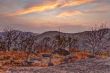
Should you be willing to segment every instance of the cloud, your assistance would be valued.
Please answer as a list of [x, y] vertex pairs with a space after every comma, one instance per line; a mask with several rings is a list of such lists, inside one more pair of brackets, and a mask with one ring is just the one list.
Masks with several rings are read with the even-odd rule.
[[43, 12], [44, 11], [53, 9], [57, 7], [57, 4], [50, 3], [50, 4], [43, 5], [33, 6], [25, 9], [19, 10], [13, 13], [7, 15], [9, 15], [9, 16], [22, 15], [31, 13], [36, 12]]
[[99, 13], [97, 14], [102, 13], [109, 13], [110, 11], [110, 6], [108, 5], [103, 5], [105, 6], [100, 5], [96, 6], [98, 7], [92, 8], [81, 10], [67, 10], [62, 12], [57, 15], [57, 17], [65, 17], [79, 15], [86, 14]]
[[70, 16], [79, 15], [84, 14], [80, 11], [76, 10], [72, 11], [66, 11], [61, 13], [56, 16], [59, 17], [65, 17]]
[[40, 5], [41, 4], [37, 5], [32, 6], [34, 5], [30, 6], [27, 7], [27, 5], [24, 9], [18, 10], [17, 11], [13, 13], [10, 13], [7, 15], [12, 16], [20, 15], [29, 14], [35, 12], [42, 12], [48, 10], [52, 10], [53, 9], [65, 7], [70, 6], [75, 6], [84, 4], [89, 3], [95, 0], [53, 0], [55, 1], [51, 0], [46, 0], [45, 3], [44, 3]]
[[63, 1], [63, 5], [61, 6], [75, 6], [88, 3], [95, 1], [93, 0], [61, 0]]

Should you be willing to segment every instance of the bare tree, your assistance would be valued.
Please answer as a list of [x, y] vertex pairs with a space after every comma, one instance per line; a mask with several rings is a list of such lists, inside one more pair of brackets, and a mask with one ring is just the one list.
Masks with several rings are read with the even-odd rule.
[[99, 28], [93, 27], [90, 33], [88, 33], [84, 43], [84, 45], [90, 47], [88, 48], [92, 49], [92, 53], [94, 57], [95, 55], [96, 50], [106, 48], [107, 46], [108, 45], [104, 43], [107, 43], [109, 41], [107, 37], [106, 39], [105, 36], [108, 32], [108, 29], [104, 29], [106, 28], [101, 25]]
[[5, 42], [4, 42], [2, 37], [0, 37], [0, 51], [6, 51], [5, 46]]
[[24, 38], [21, 38], [20, 41], [21, 50], [24, 50], [22, 51], [27, 52], [26, 62], [29, 63], [31, 58], [31, 54], [36, 52], [35, 51], [34, 49], [36, 48], [34, 48], [35, 42], [36, 38], [35, 40], [36, 36], [32, 35], [31, 34], [27, 35], [24, 34]]
[[68, 37], [68, 43], [69, 49], [74, 48], [78, 48], [78, 38], [73, 37], [72, 39], [72, 37]]
[[49, 37], [45, 37], [42, 41], [43, 42], [42, 46], [43, 45], [45, 49], [50, 49], [49, 46], [50, 48], [50, 43], [51, 39]]
[[16, 31], [17, 30], [14, 30], [10, 28], [6, 29], [5, 28], [4, 33], [3, 38], [2, 38], [5, 44], [5, 50], [6, 48], [8, 52], [9, 51], [13, 50], [13, 46], [16, 39], [17, 41], [17, 39], [19, 35]]
[[67, 45], [67, 41], [68, 41], [65, 36], [61, 36], [57, 35], [56, 37], [55, 35], [55, 38], [57, 49], [65, 48]]

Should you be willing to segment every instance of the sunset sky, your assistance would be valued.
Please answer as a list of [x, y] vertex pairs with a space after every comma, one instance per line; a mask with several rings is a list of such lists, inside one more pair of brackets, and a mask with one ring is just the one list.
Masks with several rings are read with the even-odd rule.
[[18, 30], [27, 31], [33, 32], [40, 33], [47, 31], [55, 31], [59, 29], [60, 26], [62, 32], [79, 32], [83, 31], [88, 30], [93, 26], [99, 24], [99, 25], [103, 23], [107, 25], [107, 27], [110, 27], [110, 0], [0, 0], [0, 31], [1, 31], [7, 27], [10, 27]]

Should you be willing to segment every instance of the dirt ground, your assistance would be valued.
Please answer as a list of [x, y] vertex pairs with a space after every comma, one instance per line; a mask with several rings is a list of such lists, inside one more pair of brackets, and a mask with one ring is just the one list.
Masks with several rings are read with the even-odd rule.
[[3, 73], [110, 73], [110, 58], [105, 59], [101, 59], [91, 58], [92, 59], [88, 59], [79, 61], [73, 63], [63, 64], [55, 66], [42, 68], [36, 67], [22, 67], [10, 68]]

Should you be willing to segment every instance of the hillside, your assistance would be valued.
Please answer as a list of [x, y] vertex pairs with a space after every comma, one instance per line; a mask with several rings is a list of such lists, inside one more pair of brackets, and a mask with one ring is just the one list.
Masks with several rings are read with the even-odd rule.
[[[69, 36], [70, 37], [73, 39], [77, 39], [78, 40], [77, 43], [77, 47], [79, 47], [81, 49], [89, 48], [87, 49], [91, 48], [89, 46], [84, 44], [85, 43], [86, 43], [88, 42], [84, 40], [89, 40], [86, 38], [90, 38], [92, 35], [93, 37], [94, 32], [96, 34], [100, 34], [99, 36], [99, 38], [101, 34], [102, 35], [101, 32], [102, 34], [103, 32], [103, 36], [100, 38], [105, 39], [101, 41], [106, 42], [109, 44], [110, 41], [107, 41], [108, 38], [110, 38], [110, 29], [99, 29], [101, 30], [93, 31], [87, 31], [76, 33], [66, 33], [55, 31], [48, 31], [40, 34], [29, 32], [24, 32], [16, 30], [10, 31], [15, 33], [11, 33], [13, 34], [11, 35], [13, 39], [16, 35], [18, 35], [16, 39], [13, 41], [17, 41], [19, 43], [21, 42], [19, 41], [23, 42], [20, 40], [26, 40], [27, 37], [27, 39], [30, 38], [34, 41], [35, 41], [34, 45], [37, 46], [39, 46], [39, 42], [40, 43], [46, 39], [44, 38], [48, 38], [51, 39], [47, 42], [50, 43], [48, 45], [52, 45], [52, 42], [56, 40], [56, 35], [57, 37], [60, 33], [61, 38], [62, 37], [64, 36], [67, 40]], [[3, 40], [2, 37], [3, 36], [5, 36], [5, 32], [1, 32], [0, 34], [1, 40]], [[72, 44], [73, 49], [74, 48], [74, 44]], [[14, 47], [16, 48], [16, 46], [11, 46]], [[95, 38], [97, 35], [94, 36]], [[11, 43], [13, 44], [16, 42]], [[67, 43], [66, 41], [65, 43]], [[50, 47], [52, 46], [48, 46]]]

